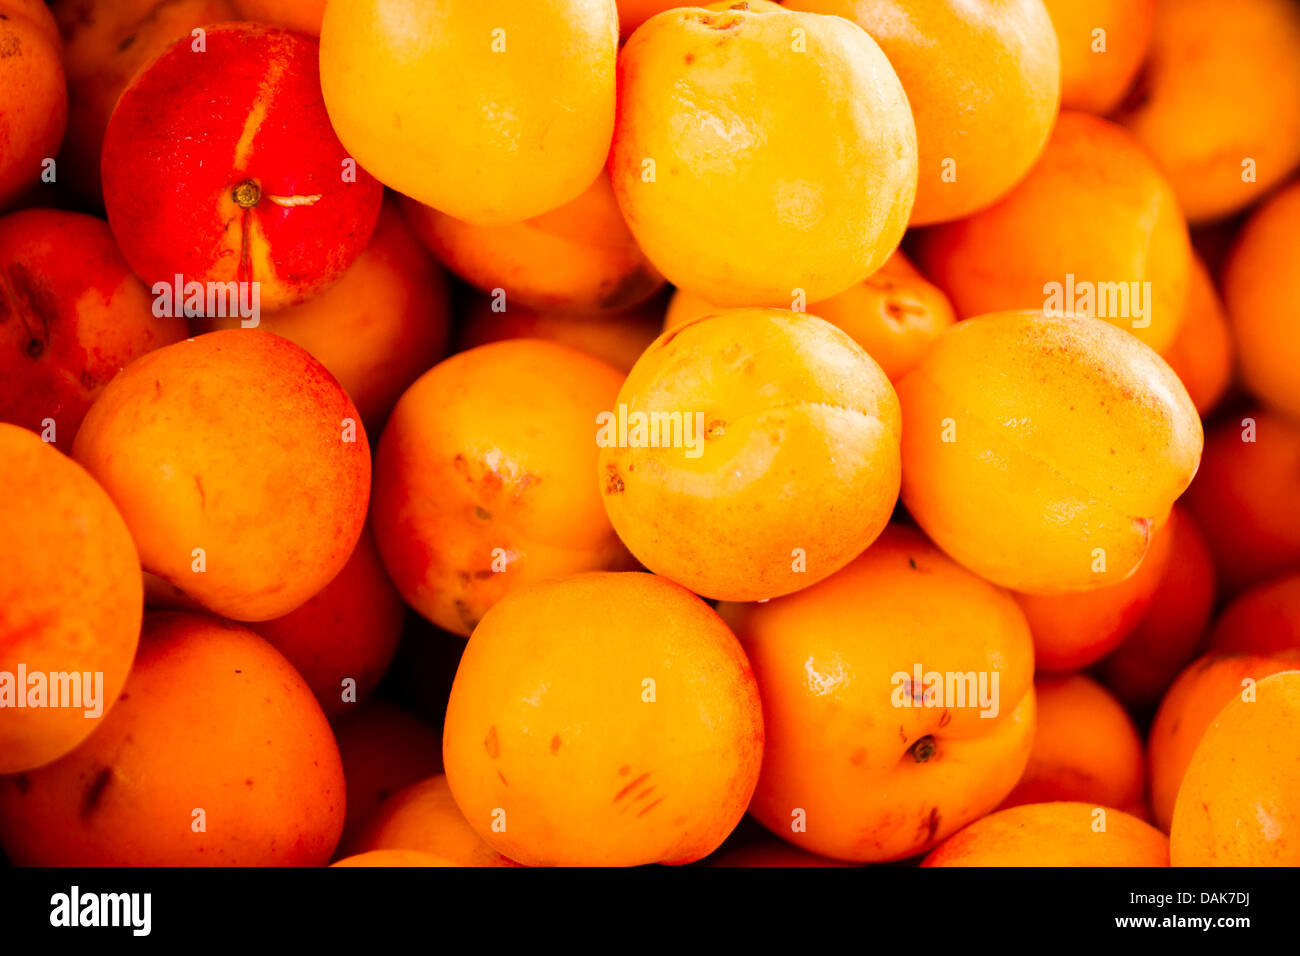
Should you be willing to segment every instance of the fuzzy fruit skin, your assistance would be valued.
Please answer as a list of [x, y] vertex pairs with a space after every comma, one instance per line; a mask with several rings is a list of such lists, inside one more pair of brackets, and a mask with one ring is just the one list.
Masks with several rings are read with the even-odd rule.
[[10, 206], [19, 195], [42, 176], [44, 160], [54, 157], [64, 134], [68, 107], [61, 43], [57, 26], [47, 6], [39, 0], [4, 0], [0, 5], [0, 118], [0, 211]]
[[320, 82], [331, 121], [353, 156], [389, 187], [456, 218], [478, 224], [517, 222], [574, 200], [598, 176], [608, 154], [614, 117], [617, 16], [614, 0], [353, 0], [327, 4], [320, 40]]
[[[143, 593], [136, 550], [125, 524], [109, 498], [82, 468], [26, 430], [0, 422], [0, 576], [0, 670], [15, 677], [21, 663], [29, 674], [59, 672], [103, 672], [102, 707], [106, 715], [124, 684], [136, 650], [143, 607]], [[34, 768], [63, 756], [104, 723], [104, 717], [86, 719], [84, 707], [16, 708], [11, 703], [0, 711], [0, 775]]]
[[[306, 684], [279, 653], [248, 629], [202, 615], [162, 613], [147, 617], [137, 659], [118, 702], [96, 733], [68, 756], [35, 772], [0, 779], [0, 841], [12, 861], [20, 865], [151, 866], [324, 865], [334, 850], [344, 819], [344, 781], [338, 752], [328, 724]], [[206, 831], [193, 830], [195, 807], [204, 809]]]
[[[762, 699], [767, 736], [762, 773], [749, 813], [773, 833], [807, 851], [839, 859], [872, 862], [903, 859], [926, 850], [995, 807], [1014, 787], [1029, 758], [1035, 723], [1032, 640], [1022, 613], [1009, 595], [957, 566], [913, 529], [892, 525], [872, 546], [839, 573], [797, 593], [760, 604], [720, 606], [752, 662]], [[924, 689], [911, 683], [917, 662], [925, 672], [997, 672], [996, 716], [982, 717], [980, 704], [910, 707], [897, 703], [908, 696], [923, 702]], [[796, 830], [799, 809], [807, 815], [805, 828]], [[917, 746], [923, 740], [934, 744], [928, 753]]]
[[55, 420], [54, 440], [58, 447], [68, 450], [87, 411], [108, 382], [124, 366], [147, 351], [182, 340], [189, 332], [184, 318], [155, 317], [151, 294], [122, 258], [104, 221], [81, 213], [46, 210], [26, 210], [0, 218], [0, 418], [42, 434], [46, 418]]
[[[666, 332], [647, 349], [625, 381], [613, 409], [627, 408], [627, 444], [612, 421], [600, 452], [599, 471], [604, 507], [619, 537], [646, 567], [707, 597], [735, 601], [766, 599], [807, 587], [847, 564], [885, 528], [896, 502], [899, 483], [899, 408], [893, 389], [877, 364], [841, 330], [811, 315], [768, 309], [730, 310]], [[693, 449], [684, 430], [676, 446], [637, 447], [632, 415], [677, 413], [690, 420]]]
[[[258, 621], [286, 615], [324, 588], [347, 563], [364, 526], [370, 483], [370, 450], [356, 408], [325, 368], [295, 344], [269, 333], [244, 329], [210, 333], [152, 352], [133, 363], [113, 380], [87, 415], [73, 448], [73, 455], [106, 488], [125, 518], [140, 551], [142, 565], [211, 611], [235, 620]], [[206, 571], [196, 572], [195, 548], [203, 548]]]
[[1015, 590], [1047, 594], [1096, 588], [1126, 579], [1146, 553], [1153, 525], [1161, 522], [1197, 471], [1203, 439], [1200, 420], [1178, 378], [1156, 354], [1130, 335], [1098, 319], [1047, 316], [1037, 312], [1006, 312], [964, 320], [946, 332], [897, 387], [903, 414], [902, 499], [917, 522], [950, 556], [989, 580]]
[[1300, 866], [1300, 734], [1300, 670], [1292, 669], [1258, 681], [1255, 701], [1235, 699], [1225, 706], [1205, 732], [1190, 761], [1175, 803], [1170, 833], [1171, 861], [1174, 866]]
[[[1169, 867], [1170, 845], [1164, 834], [1137, 817], [1121, 811], [1080, 802], [1055, 802], [1023, 805], [1003, 810], [977, 821], [938, 847], [923, 861], [922, 866], [1029, 867]], [[1096, 830], [1099, 810], [1105, 813], [1105, 830]]]
[[1198, 411], [1205, 417], [1216, 407], [1227, 391], [1233, 376], [1236, 347], [1225, 306], [1202, 258], [1194, 253], [1188, 285], [1184, 321], [1163, 356], [1182, 382]]
[[[1061, 64], [1061, 104], [1063, 108], [1086, 111], [1098, 115], [1106, 115], [1118, 105], [1137, 77], [1149, 51], [1155, 19], [1156, 0], [1043, 0], [1058, 36]], [[1099, 48], [1098, 30], [1104, 31], [1104, 50]]]
[[[697, 597], [667, 580], [643, 573], [591, 573], [539, 584], [510, 594], [490, 610], [467, 643], [450, 696], [444, 733], [444, 764], [450, 789], [470, 826], [496, 850], [526, 865], [621, 865], [694, 862], [716, 849], [741, 820], [757, 781], [763, 746], [763, 722], [754, 675], [738, 642], [716, 613]], [[508, 826], [493, 826], [503, 812]]]
[[[861, 29], [842, 19], [795, 12], [755, 0], [746, 9], [686, 8], [661, 13], [637, 30], [619, 55], [619, 106], [610, 166], [615, 195], [633, 234], [650, 260], [674, 284], [719, 305], [789, 307], [801, 289], [807, 302], [830, 298], [874, 272], [903, 236], [916, 186], [916, 138], [906, 95], [883, 52]], [[806, 38], [806, 52], [791, 53], [792, 36]], [[645, 161], [654, 160], [652, 182]]]
[[[268, 310], [305, 300], [337, 280], [364, 249], [374, 229], [382, 198], [382, 186], [363, 169], [355, 168], [355, 181], [344, 181], [346, 153], [330, 125], [319, 91], [316, 43], [308, 37], [271, 27], [242, 23], [216, 26], [206, 32], [206, 52], [194, 52], [189, 36], [176, 43], [133, 79], [116, 106], [105, 134], [102, 167], [104, 200], [109, 222], [128, 263], [149, 284], [172, 281], [178, 273], [187, 282], [260, 282], [261, 308]], [[256, 203], [245, 208], [235, 197], [250, 182], [259, 187], [245, 199]]]

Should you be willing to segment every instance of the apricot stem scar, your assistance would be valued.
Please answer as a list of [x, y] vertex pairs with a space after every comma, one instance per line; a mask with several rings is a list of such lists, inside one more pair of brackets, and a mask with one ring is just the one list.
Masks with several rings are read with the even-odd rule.
[[260, 201], [261, 193], [259, 185], [254, 180], [246, 180], [234, 188], [233, 197], [239, 206], [246, 209], [253, 207]]

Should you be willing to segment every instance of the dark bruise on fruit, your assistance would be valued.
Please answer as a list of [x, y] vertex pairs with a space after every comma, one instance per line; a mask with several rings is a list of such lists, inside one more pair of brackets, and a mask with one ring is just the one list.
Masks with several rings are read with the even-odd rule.
[[937, 751], [937, 745], [932, 736], [927, 735], [918, 739], [911, 747], [908, 752], [917, 763], [925, 763], [932, 759], [935, 755]]
[[97, 775], [86, 790], [81, 810], [81, 816], [85, 818], [91, 816], [101, 805], [105, 792], [112, 781], [113, 772], [111, 767], [106, 767]]

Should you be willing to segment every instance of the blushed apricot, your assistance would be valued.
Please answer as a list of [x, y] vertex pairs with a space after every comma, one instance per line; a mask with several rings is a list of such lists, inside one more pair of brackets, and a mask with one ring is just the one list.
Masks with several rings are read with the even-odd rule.
[[[287, 338], [304, 348], [337, 378], [357, 407], [368, 429], [377, 434], [402, 392], [445, 354], [450, 320], [446, 278], [403, 221], [393, 203], [383, 205], [372, 239], [337, 283], [307, 301], [261, 316], [258, 328]], [[238, 316], [196, 320], [205, 329], [238, 328], [244, 320]]]
[[1255, 654], [1269, 654], [1300, 649], [1300, 570], [1257, 585], [1240, 595], [1225, 607], [1210, 634], [1209, 647], [1213, 651]]
[[1176, 376], [1157, 355], [1132, 336], [1096, 319], [1009, 312], [965, 320], [944, 333], [897, 388], [902, 409], [903, 502], [928, 535], [954, 559], [995, 583], [1035, 594], [1086, 590], [1120, 582], [1135, 569], [1148, 549], [1153, 525], [1161, 521], [1197, 471], [1202, 442], [1201, 422]]
[[1300, 425], [1262, 409], [1247, 409], [1218, 423], [1207, 436], [1202, 467], [1185, 500], [1209, 542], [1221, 584], [1229, 595], [1300, 565], [1300, 508], [1295, 507], [1300, 494]]
[[1107, 688], [1131, 707], [1147, 707], [1157, 702], [1177, 675], [1196, 654], [1215, 602], [1216, 579], [1212, 556], [1197, 523], [1183, 506], [1176, 504], [1164, 529], [1156, 537], [1169, 537], [1169, 557], [1151, 600], [1141, 620], [1115, 651], [1100, 663], [1098, 671]]
[[[952, 307], [943, 293], [921, 275], [899, 250], [895, 250], [876, 272], [836, 296], [807, 306], [806, 310], [843, 330], [874, 359], [893, 383], [911, 369], [937, 337], [955, 321]], [[703, 317], [726, 309], [683, 290], [677, 290], [673, 295], [664, 318], [664, 330], [668, 331]]]
[[1232, 379], [1235, 349], [1226, 311], [1203, 260], [1194, 253], [1187, 292], [1184, 321], [1163, 356], [1182, 382], [1198, 411], [1204, 416], [1214, 409], [1226, 392]]
[[356, 0], [328, 4], [320, 32], [321, 85], [332, 124], [352, 156], [386, 185], [458, 219], [483, 224], [520, 221], [555, 208], [577, 197], [598, 175], [609, 151], [615, 109], [615, 64], [618, 34], [615, 0], [437, 0]]
[[418, 379], [398, 401], [381, 438], [376, 455], [373, 524], [384, 564], [405, 601], [438, 626], [466, 637], [487, 609], [511, 589], [535, 581], [609, 567], [624, 554], [602, 507], [595, 472], [598, 450], [594, 438], [598, 413], [612, 408], [622, 376], [604, 362], [564, 346], [531, 338], [494, 343], [452, 356]]
[[[1124, 580], [1091, 590], [1049, 594], [1016, 593], [1016, 598], [1025, 614], [1034, 637], [1036, 665], [1040, 671], [1053, 672], [1071, 671], [1093, 664], [1120, 645], [1137, 627], [1149, 609], [1170, 562], [1172, 540], [1166, 523], [1151, 530], [1149, 549], [1134, 571]], [[1126, 801], [1103, 801], [1109, 805], [1127, 807]]]
[[70, 448], [84, 416], [105, 385], [125, 364], [155, 348], [180, 341], [189, 333], [184, 318], [155, 317], [150, 292], [124, 261], [105, 222], [73, 211], [27, 210], [0, 218], [0, 419], [31, 429], [65, 450]]
[[240, 19], [269, 23], [318, 37], [327, 0], [233, 0], [238, 10]]
[[[64, 756], [100, 726], [126, 680], [137, 645], [143, 603], [138, 557], [125, 524], [107, 495], [84, 470], [31, 433], [17, 426], [0, 423], [0, 580], [0, 775], [28, 770]], [[66, 685], [51, 674], [71, 675]]]
[[1283, 651], [1271, 656], [1234, 653], [1211, 653], [1190, 664], [1172, 684], [1161, 703], [1150, 730], [1148, 747], [1150, 770], [1151, 802], [1156, 825], [1169, 831], [1178, 793], [1194, 752], [1209, 726], [1228, 703], [1244, 694], [1268, 676], [1300, 667], [1300, 651]]
[[1033, 646], [1023, 615], [1009, 595], [957, 566], [914, 530], [894, 525], [844, 570], [811, 587], [771, 602], [726, 608], [757, 677], [767, 735], [762, 772], [749, 813], [773, 833], [807, 851], [848, 861], [900, 860], [924, 851], [993, 808], [1013, 788], [1029, 757], [1034, 727]]
[[0, 210], [7, 208], [31, 185], [37, 182], [45, 170], [45, 160], [53, 159], [63, 137], [67, 118], [67, 93], [58, 28], [46, 4], [40, 0], [4, 0], [0, 5], [0, 79]]
[[654, 17], [635, 32], [618, 57], [619, 99], [610, 170], [615, 194], [631, 231], [650, 260], [674, 284], [719, 305], [788, 307], [801, 290], [807, 302], [835, 295], [874, 272], [902, 238], [916, 186], [916, 138], [906, 95], [883, 52], [865, 32], [842, 18], [795, 12], [755, 0], [749, 3], [675, 9]]
[[642, 303], [664, 285], [664, 281], [637, 246], [620, 213], [607, 175], [603, 169], [590, 186], [574, 200], [522, 222], [495, 225], [476, 225], [460, 221], [411, 199], [403, 199], [403, 213], [421, 240], [444, 265], [482, 291], [502, 297], [508, 308], [518, 304], [537, 310], [588, 313], [626, 308]]
[[1059, 41], [1061, 68], [1061, 108], [1081, 110], [1104, 116], [1117, 106], [1133, 82], [1145, 60], [1150, 45], [1155, 17], [1156, 0], [1044, 0]]
[[1300, 165], [1300, 11], [1291, 0], [1158, 0], [1155, 27], [1148, 61], [1135, 89], [1116, 115], [1155, 158], [1169, 178], [1187, 219], [1198, 222], [1229, 215], [1258, 199]]
[[316, 360], [288, 340], [259, 330], [217, 331], [159, 349], [136, 360], [111, 381], [87, 415], [73, 447], [73, 455], [102, 484], [122, 512], [138, 548], [144, 568], [216, 613], [238, 620], [266, 620], [287, 614], [318, 592], [340, 572], [353, 551], [364, 524], [370, 483], [370, 451], [356, 409], [338, 384]]
[[1175, 802], [1170, 832], [1171, 862], [1176, 866], [1300, 866], [1300, 741], [1295, 730], [1300, 724], [1300, 670], [1294, 669], [1259, 680], [1253, 700], [1235, 699], [1226, 705], [1206, 730], [1190, 760]]
[[1223, 287], [1242, 377], [1247, 388], [1260, 400], [1300, 422], [1300, 279], [1300, 182], [1293, 183], [1268, 200], [1243, 227], [1223, 271]]
[[757, 601], [804, 588], [843, 567], [881, 532], [895, 507], [899, 482], [899, 413], [895, 393], [878, 365], [842, 331], [812, 315], [763, 309], [731, 310], [664, 333], [633, 367], [598, 433], [600, 478], [605, 509], [620, 538], [644, 566], [710, 598]]
[[519, 865], [484, 842], [465, 820], [453, 798], [445, 776], [439, 774], [408, 786], [384, 800], [364, 824], [350, 851], [355, 854], [380, 850], [399, 850], [429, 853], [449, 860], [455, 865], [471, 867], [510, 867]]
[[72, 753], [36, 771], [0, 779], [0, 841], [11, 860], [19, 865], [138, 866], [223, 865], [323, 865], [331, 856], [344, 820], [344, 779], [330, 727], [306, 684], [276, 650], [248, 629], [201, 615], [165, 613], [148, 616], [137, 657], [119, 700], [96, 731]]
[[918, 267], [948, 295], [960, 318], [1011, 309], [1038, 309], [1098, 317], [1130, 332], [1157, 351], [1168, 349], [1184, 321], [1192, 252], [1188, 232], [1172, 188], [1136, 140], [1121, 126], [1088, 114], [1063, 110], [1040, 158], [1031, 171], [1000, 201], [968, 218], [922, 232], [917, 249]]
[[468, 642], [451, 691], [444, 732], [444, 763], [450, 789], [471, 827], [496, 850], [527, 865], [625, 865], [692, 862], [714, 851], [742, 818], [757, 780], [763, 747], [763, 721], [753, 672], [732, 632], [704, 602], [672, 582], [644, 573], [589, 573], [513, 591], [490, 609]]
[[919, 156], [919, 181], [910, 224], [927, 224], [960, 218], [994, 202], [1026, 174], [1043, 148], [1057, 113], [1060, 94], [1061, 66], [1056, 31], [1041, 0], [785, 0], [789, 8], [843, 17], [859, 25], [878, 43], [897, 72], [914, 115]]
[[1000, 808], [1058, 801], [1086, 802], [1101, 806], [1128, 808], [1142, 802], [1146, 773], [1142, 743], [1135, 725], [1119, 701], [1092, 678], [1079, 673], [1059, 676], [1039, 676], [1034, 682], [1037, 716], [1033, 744], [1025, 771]]
[[1023, 805], [1003, 810], [981, 819], [943, 843], [924, 860], [922, 866], [1028, 867], [1164, 867], [1169, 865], [1169, 842], [1163, 833], [1134, 816], [1122, 811], [1078, 802], [1057, 802]]
[[453, 866], [459, 865], [437, 856], [417, 851], [403, 850], [376, 850], [347, 857], [330, 865], [334, 867], [408, 867]]

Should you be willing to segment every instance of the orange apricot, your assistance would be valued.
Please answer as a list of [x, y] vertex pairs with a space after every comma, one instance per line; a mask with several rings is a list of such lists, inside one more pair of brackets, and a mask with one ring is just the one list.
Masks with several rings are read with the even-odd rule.
[[1150, 729], [1148, 746], [1151, 799], [1154, 821], [1162, 830], [1169, 830], [1177, 796], [1193, 754], [1209, 726], [1228, 703], [1244, 694], [1252, 694], [1258, 683], [1268, 676], [1300, 666], [1300, 650], [1269, 655], [1213, 652], [1191, 663], [1172, 684], [1161, 703]]
[[1183, 506], [1176, 504], [1164, 529], [1158, 532], [1153, 547], [1163, 536], [1168, 538], [1169, 557], [1142, 619], [1115, 650], [1099, 664], [1098, 671], [1107, 688], [1130, 707], [1147, 707], [1156, 704], [1174, 679], [1196, 654], [1215, 603], [1216, 581], [1212, 555], [1197, 522]]
[[321, 590], [344, 568], [363, 529], [370, 485], [370, 451], [354, 405], [326, 369], [297, 345], [267, 332], [241, 329], [213, 332], [150, 352], [129, 365], [110, 382], [86, 416], [73, 447], [73, 456], [104, 486], [127, 521], [144, 567], [208, 609], [236, 620], [266, 620], [287, 614]]
[[1137, 84], [1116, 116], [1155, 158], [1168, 177], [1186, 217], [1196, 223], [1228, 215], [1259, 199], [1300, 165], [1300, 8], [1291, 0], [1159, 0], [1149, 57]]
[[406, 867], [455, 866], [459, 865], [432, 854], [408, 850], [373, 850], [372, 851], [347, 857], [330, 865], [334, 867]]
[[573, 201], [524, 221], [497, 225], [474, 225], [454, 218], [413, 200], [403, 199], [403, 214], [421, 240], [444, 265], [476, 287], [499, 298], [508, 308], [516, 304], [543, 311], [587, 313], [624, 309], [643, 302], [661, 288], [665, 282], [637, 246], [620, 213], [607, 173], [603, 169], [590, 186]]
[[[935, 338], [955, 322], [953, 310], [946, 296], [915, 269], [900, 250], [895, 250], [876, 272], [836, 296], [807, 306], [807, 311], [843, 330], [874, 359], [893, 383], [916, 364]], [[664, 318], [664, 331], [670, 330], [726, 309], [683, 290], [678, 290], [673, 294]]]
[[1247, 388], [1260, 400], [1300, 422], [1300, 280], [1300, 180], [1268, 199], [1243, 227], [1223, 271], [1223, 288], [1242, 377]]
[[603, 510], [595, 474], [598, 449], [594, 437], [598, 414], [612, 407], [623, 375], [599, 360], [564, 346], [531, 338], [494, 343], [452, 356], [419, 378], [398, 401], [380, 440], [376, 456], [373, 522], [384, 564], [405, 601], [438, 626], [466, 637], [487, 609], [511, 589], [525, 583], [611, 566], [625, 554]]
[[763, 308], [727, 311], [664, 333], [642, 356], [624, 382], [613, 411], [599, 420], [600, 474], [605, 509], [621, 540], [644, 566], [710, 598], [759, 601], [806, 587], [844, 566], [876, 538], [893, 512], [899, 485], [899, 411], [895, 393], [878, 365], [843, 332], [818, 317]]
[[1061, 63], [1061, 107], [1104, 115], [1117, 107], [1137, 76], [1149, 49], [1155, 20], [1156, 0], [1044, 0], [1058, 37]]
[[652, 263], [674, 284], [719, 305], [789, 307], [797, 297], [813, 302], [835, 295], [874, 272], [902, 238], [916, 186], [916, 138], [907, 98], [886, 56], [864, 31], [844, 19], [786, 10], [772, 3], [751, 3], [675, 9], [654, 17], [635, 32], [618, 57], [619, 101], [610, 168], [615, 194], [632, 233]]
[[956, 219], [989, 205], [1013, 187], [1028, 171], [1044, 147], [1058, 108], [1061, 84], [1061, 61], [1052, 20], [1040, 0], [785, 0], [789, 8], [844, 17], [862, 27], [878, 43], [897, 72], [914, 115], [919, 156], [919, 180], [910, 224], [919, 225]]
[[58, 27], [49, 9], [42, 0], [0, 0], [0, 79], [0, 210], [7, 208], [46, 172], [46, 163], [53, 158], [64, 135], [68, 106], [61, 42]]
[[358, 854], [382, 850], [396, 850], [429, 853], [446, 859], [459, 866], [474, 867], [510, 867], [519, 865], [484, 842], [464, 818], [453, 798], [445, 776], [438, 774], [409, 785], [383, 801], [364, 823], [358, 835], [350, 845], [349, 853]]
[[873, 862], [906, 858], [926, 850], [995, 807], [1015, 786], [1030, 754], [1035, 716], [1032, 641], [1022, 613], [1009, 595], [956, 565], [914, 530], [894, 525], [845, 569], [810, 588], [765, 603], [726, 608], [757, 676], [767, 734], [762, 771], [749, 812], [767, 829], [804, 850], [839, 859]]
[[669, 9], [686, 5], [677, 0], [617, 0], [621, 38], [625, 40], [647, 20], [657, 14]]
[[1086, 802], [1108, 807], [1127, 808], [1142, 802], [1145, 780], [1143, 745], [1132, 719], [1118, 700], [1091, 677], [1080, 673], [1056, 676], [1039, 676], [1035, 681], [1037, 721], [1033, 744], [1025, 772], [1000, 807], [1061, 801]]
[[1225, 607], [1210, 633], [1209, 646], [1212, 651], [1266, 655], [1292, 650], [1300, 651], [1300, 570], [1257, 585], [1240, 595]]
[[528, 3], [504, 0], [353, 0], [328, 4], [320, 31], [321, 86], [332, 124], [352, 156], [383, 183], [450, 216], [476, 224], [518, 222], [572, 201], [596, 179], [608, 154], [614, 120], [618, 30], [615, 0], [550, 0]]
[[1164, 867], [1169, 865], [1169, 841], [1164, 834], [1139, 818], [1125, 812], [1081, 802], [1056, 802], [1023, 805], [999, 811], [976, 822], [937, 847], [923, 862], [922, 866], [1029, 867]]
[[[309, 300], [261, 316], [258, 328], [287, 338], [308, 351], [338, 380], [355, 404], [367, 427], [377, 434], [400, 395], [446, 352], [450, 319], [447, 285], [444, 275], [407, 226], [394, 203], [384, 203], [372, 239], [337, 283]], [[239, 328], [244, 319], [231, 316], [196, 320], [205, 329]]]
[[736, 638], [708, 605], [675, 583], [644, 573], [589, 573], [513, 591], [491, 608], [470, 637], [451, 691], [444, 730], [444, 767], [455, 801], [480, 837], [504, 855], [529, 865], [627, 865], [692, 862], [714, 851], [739, 822], [754, 790], [763, 749], [763, 720], [753, 672]]
[[809, 853], [771, 836], [767, 836], [731, 849], [724, 849], [710, 857], [707, 865], [715, 867], [835, 867], [855, 866], [853, 862], [833, 859]]
[[1300, 565], [1300, 508], [1295, 507], [1300, 494], [1300, 424], [1261, 409], [1248, 409], [1221, 421], [1208, 433], [1201, 468], [1185, 500], [1209, 542], [1221, 584], [1229, 595]]
[[1175, 802], [1170, 832], [1171, 863], [1176, 866], [1300, 866], [1300, 734], [1300, 670], [1294, 669], [1259, 680], [1254, 699], [1233, 699], [1219, 713], [1205, 731], [1190, 760]]
[[1214, 408], [1224, 396], [1232, 379], [1235, 347], [1225, 307], [1202, 258], [1193, 254], [1183, 323], [1163, 356], [1182, 382], [1198, 411], [1204, 416]]
[[48, 866], [323, 865], [333, 853], [344, 820], [344, 781], [339, 756], [329, 725], [306, 684], [275, 649], [246, 628], [201, 615], [164, 612], [147, 617], [139, 651], [121, 696], [95, 733], [67, 756], [38, 770], [0, 779], [0, 843], [14, 864]]
[[327, 0], [233, 0], [241, 19], [267, 23], [315, 36], [319, 36]]
[[0, 580], [0, 775], [26, 770], [49, 763], [73, 749], [102, 724], [126, 680], [136, 650], [143, 605], [139, 561], [127, 528], [110, 499], [82, 468], [23, 428], [0, 422]]
[[1140, 145], [1123, 127], [1089, 114], [1063, 110], [1035, 167], [997, 203], [965, 219], [922, 232], [916, 253], [919, 268], [949, 296], [960, 318], [1011, 309], [1034, 309], [1099, 317], [1132, 333], [1158, 352], [1169, 348], [1184, 320], [1192, 252], [1188, 232], [1172, 188]]
[[1035, 594], [1095, 588], [1125, 580], [1147, 553], [1153, 526], [1161, 521], [1195, 474], [1202, 446], [1201, 422], [1183, 388], [1165, 362], [1136, 338], [1096, 319], [1011, 312], [965, 320], [946, 331], [897, 387], [902, 409], [903, 502], [928, 535], [958, 562], [999, 585]]

